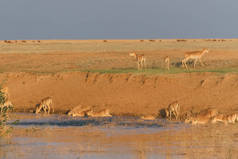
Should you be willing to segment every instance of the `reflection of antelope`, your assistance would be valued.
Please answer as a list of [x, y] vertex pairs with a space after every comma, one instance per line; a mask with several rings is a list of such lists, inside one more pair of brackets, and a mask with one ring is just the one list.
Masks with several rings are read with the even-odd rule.
[[138, 69], [142, 69], [145, 68], [145, 63], [146, 65], [145, 61], [146, 63], [146, 59], [144, 55], [144, 54], [129, 53], [129, 56], [135, 57], [136, 61], [137, 59]]
[[166, 116], [168, 119], [168, 116], [171, 121], [172, 117], [173, 115], [177, 121], [178, 116], [179, 118], [180, 111], [180, 107], [177, 101], [176, 101], [172, 103], [167, 107], [169, 108], [165, 109]]
[[201, 51], [197, 51], [189, 52], [185, 53], [185, 57], [182, 61], [183, 66], [186, 67], [187, 71], [188, 69], [187, 64], [186, 64], [188, 60], [193, 60], [194, 62], [194, 69], [197, 62], [198, 60], [202, 66], [204, 65], [202, 61], [201, 62], [201, 58], [204, 54], [209, 52], [209, 50], [207, 49], [205, 49]]
[[155, 120], [157, 118], [155, 116], [151, 115], [147, 115], [139, 117], [143, 120]]
[[[44, 112], [49, 114], [50, 112], [51, 106], [53, 109], [52, 105], [53, 101], [52, 103], [52, 98], [51, 97], [47, 97], [43, 99], [42, 99], [40, 103], [36, 108], [35, 114], [36, 112], [36, 114], [41, 112], [43, 109]], [[53, 111], [54, 113], [54, 108]]]
[[169, 56], [166, 56], [164, 60], [164, 61], [166, 65], [166, 67], [169, 71], [170, 69], [170, 60]]

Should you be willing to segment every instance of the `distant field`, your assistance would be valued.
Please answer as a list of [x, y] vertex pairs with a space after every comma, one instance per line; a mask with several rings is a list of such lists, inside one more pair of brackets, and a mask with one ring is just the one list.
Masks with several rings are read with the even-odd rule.
[[69, 52], [83, 53], [86, 52], [114, 52], [143, 51], [150, 51], [173, 50], [197, 50], [203, 48], [207, 48], [217, 50], [238, 50], [238, 44], [237, 46], [238, 39], [175, 39], [171, 40], [157, 39], [145, 40], [140, 40], [40, 40], [39, 42], [35, 40], [13, 40], [9, 43], [3, 42], [5, 41], [0, 41], [0, 53], [47, 53], [64, 52], [62, 53]]
[[[217, 72], [221, 73], [234, 72], [238, 72], [238, 39], [175, 39], [171, 40], [157, 39], [140, 39], [138, 40], [16, 40], [0, 41], [0, 72], [20, 72], [47, 73], [85, 71], [108, 73], [133, 73], [156, 74], [160, 74], [190, 72]], [[184, 57], [184, 53], [188, 51], [200, 50], [204, 48], [207, 48], [211, 51], [202, 58], [206, 65], [205, 67], [201, 67], [198, 63], [197, 69], [188, 71], [181, 67], [181, 61]], [[137, 71], [136, 60], [128, 56], [128, 52], [133, 52], [145, 54], [147, 61], [147, 69], [142, 71]], [[165, 56], [170, 56], [172, 68], [170, 72], [166, 70], [163, 60]]]

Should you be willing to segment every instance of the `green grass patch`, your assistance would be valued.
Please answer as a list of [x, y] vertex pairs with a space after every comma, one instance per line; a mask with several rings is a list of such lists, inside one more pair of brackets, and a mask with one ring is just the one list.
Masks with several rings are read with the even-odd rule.
[[132, 68], [120, 68], [116, 69], [103, 69], [99, 70], [95, 69], [91, 70], [81, 70], [82, 72], [86, 72], [103, 73], [114, 73], [112, 74], [120, 73], [124, 73], [141, 74], [173, 74], [187, 72], [186, 70], [178, 68], [173, 68], [169, 71], [165, 69], [161, 68], [151, 68], [147, 69], [139, 70]]
[[203, 69], [193, 70], [190, 72], [211, 72], [224, 74], [227, 73], [238, 73], [238, 67], [230, 67], [228, 68], [221, 68], [211, 69], [207, 68], [209, 69]]
[[211, 72], [220, 74], [233, 73], [238, 73], [238, 67], [217, 68], [202, 68], [202, 67], [194, 69], [190, 67], [189, 71], [184, 68], [180, 67], [171, 67], [171, 69], [170, 70], [166, 70], [168, 69], [157, 67], [159, 68], [151, 68], [140, 70], [135, 69], [137, 68], [123, 68], [105, 69], [78, 69], [80, 68], [74, 69], [55, 70], [49, 71], [40, 71], [26, 70], [22, 70], [22, 72], [27, 72], [35, 74], [52, 74], [68, 72], [90, 72], [94, 73], [111, 74], [129, 73], [134, 74], [157, 75], [160, 74], [171, 74], [188, 73], [201, 72], [199, 73]]
[[99, 69], [85, 70], [81, 70], [81, 72], [86, 72], [103, 73], [114, 73], [112, 74], [120, 73], [124, 73], [141, 74], [146, 74], [150, 75], [157, 74], [174, 74], [183, 73], [204, 72], [211, 72], [224, 74], [227, 73], [238, 73], [238, 67], [226, 68], [213, 68], [215, 69], [207, 68], [193, 69], [187, 70], [183, 68], [181, 68], [173, 67], [169, 70], [162, 68], [151, 68], [142, 70], [138, 70], [133, 68], [127, 68], [109, 69]]

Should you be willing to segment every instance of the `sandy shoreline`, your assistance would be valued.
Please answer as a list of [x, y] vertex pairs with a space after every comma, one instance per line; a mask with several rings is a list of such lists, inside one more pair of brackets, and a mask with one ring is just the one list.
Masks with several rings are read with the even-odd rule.
[[79, 104], [84, 105], [96, 106], [100, 108], [106, 108], [110, 109], [112, 114], [117, 115], [157, 115], [160, 109], [166, 108], [171, 103], [177, 100], [184, 111], [193, 109], [195, 112], [209, 107], [214, 107], [224, 112], [229, 112], [237, 110], [238, 108], [236, 100], [238, 92], [237, 91], [238, 84], [236, 82], [238, 79], [238, 74], [229, 74], [221, 75], [213, 73], [190, 73], [170, 75], [147, 75], [121, 74], [110, 74], [79, 72], [70, 73], [61, 73], [45, 75], [40, 75], [29, 73], [6, 73], [0, 74], [0, 81], [6, 80], [4, 85], [9, 87], [10, 98], [17, 112], [32, 112], [41, 99], [48, 96], [52, 96], [56, 114], [57, 113], [65, 113]]

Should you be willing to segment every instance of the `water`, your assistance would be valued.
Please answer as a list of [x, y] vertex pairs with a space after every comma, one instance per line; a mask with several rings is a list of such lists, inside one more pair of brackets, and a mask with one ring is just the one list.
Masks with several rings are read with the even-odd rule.
[[222, 124], [192, 126], [178, 122], [169, 122], [164, 120], [146, 121], [141, 120], [135, 117], [92, 118], [75, 118], [62, 115], [52, 115], [48, 116], [29, 114], [20, 114], [11, 115], [13, 120], [20, 119], [16, 125], [12, 125], [14, 129], [9, 137], [0, 138], [0, 158], [9, 159], [32, 159], [30, 158], [40, 159], [44, 158], [49, 159], [108, 159], [120, 159], [124, 158], [129, 159], [179, 158], [238, 158], [238, 128], [234, 123], [226, 126]]

